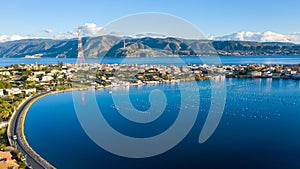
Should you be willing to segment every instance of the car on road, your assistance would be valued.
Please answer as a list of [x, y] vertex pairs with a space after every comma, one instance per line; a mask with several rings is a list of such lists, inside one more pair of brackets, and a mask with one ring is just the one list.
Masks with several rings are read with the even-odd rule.
[[13, 135], [12, 139], [13, 137], [13, 140], [17, 140], [17, 135]]

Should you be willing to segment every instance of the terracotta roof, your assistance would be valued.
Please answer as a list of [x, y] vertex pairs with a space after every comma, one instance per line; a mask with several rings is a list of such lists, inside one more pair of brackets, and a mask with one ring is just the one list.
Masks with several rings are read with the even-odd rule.
[[12, 168], [18, 169], [19, 166], [15, 160], [8, 160], [6, 161], [0, 161], [0, 168], [3, 169], [14, 169]]

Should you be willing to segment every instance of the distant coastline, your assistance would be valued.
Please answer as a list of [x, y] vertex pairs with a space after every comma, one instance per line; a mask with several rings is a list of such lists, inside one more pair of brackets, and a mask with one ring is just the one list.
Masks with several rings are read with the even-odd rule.
[[[257, 64], [277, 64], [290, 65], [300, 63], [300, 55], [296, 55], [294, 56], [219, 56], [220, 61], [222, 64], [241, 65], [256, 63]], [[157, 58], [153, 57], [151, 58], [85, 58], [86, 63], [101, 63], [105, 64], [120, 63], [125, 59], [127, 63], [131, 64], [157, 64], [168, 65], [173, 64], [177, 66], [183, 65], [183, 63], [170, 58], [171, 57], [161, 57]], [[78, 58], [51, 58], [42, 56], [42, 58], [0, 58], [0, 67], [10, 66], [13, 64], [56, 64], [60, 62], [67, 64], [75, 64]], [[205, 57], [183, 56], [185, 57], [177, 57], [186, 64], [203, 64], [203, 60], [200, 60]], [[211, 58], [216, 58], [215, 56]]]
[[[237, 41], [192, 40], [167, 37], [169, 38], [154, 38], [150, 37], [136, 38], [129, 38], [125, 39], [125, 46], [122, 37], [106, 35], [108, 36], [90, 37], [83, 37], [83, 44], [84, 54], [86, 58], [111, 57], [119, 58], [126, 57], [143, 57], [166, 56], [209, 56], [213, 55], [228, 56], [277, 56], [282, 55], [287, 56], [300, 55], [300, 44], [276, 42], [269, 43], [265, 42]], [[44, 57], [57, 58], [55, 57], [66, 58], [77, 58], [77, 39], [56, 40], [52, 39], [26, 39], [24, 40], [12, 41], [0, 43], [0, 58], [16, 58], [40, 54]]]
[[27, 55], [23, 58], [40, 58], [44, 55], [42, 54], [36, 54], [32, 55]]

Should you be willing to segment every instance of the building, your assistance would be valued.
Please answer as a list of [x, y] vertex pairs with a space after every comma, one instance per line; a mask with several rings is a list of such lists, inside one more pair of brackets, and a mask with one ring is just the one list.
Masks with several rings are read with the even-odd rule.
[[4, 90], [2, 89], [0, 89], [0, 96], [1, 98], [4, 94]]
[[3, 71], [5, 72], [0, 72], [1, 75], [6, 76], [11, 76], [11, 73], [8, 71]]
[[9, 95], [14, 95], [22, 93], [20, 92], [22, 91], [18, 88], [13, 88], [9, 89], [5, 89], [5, 90], [8, 96]]
[[54, 79], [52, 76], [51, 76], [45, 75], [47, 76], [43, 76], [41, 81], [44, 82], [48, 82]]
[[29, 94], [34, 93], [36, 92], [36, 88], [31, 88], [33, 89], [25, 89], [21, 91], [25, 93], [25, 94]]
[[30, 76], [25, 80], [28, 82], [38, 82], [39, 80], [39, 78], [37, 78], [34, 76]]
[[262, 78], [263, 77], [267, 77], [265, 78], [271, 77], [274, 75], [272, 73], [268, 71], [269, 72], [263, 72]]
[[248, 74], [253, 77], [261, 77], [262, 76], [262, 72], [254, 71], [250, 72]]
[[5, 122], [0, 122], [0, 128], [7, 127], [8, 123], [7, 121], [3, 121]]

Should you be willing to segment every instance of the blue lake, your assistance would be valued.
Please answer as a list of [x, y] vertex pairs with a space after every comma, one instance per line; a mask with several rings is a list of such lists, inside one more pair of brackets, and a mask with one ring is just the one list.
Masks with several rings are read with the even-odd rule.
[[[252, 63], [263, 64], [296, 64], [300, 63], [300, 55], [294, 56], [219, 56], [221, 63], [226, 64], [248, 64]], [[26, 58], [0, 58], [0, 66], [8, 66], [12, 64], [19, 64], [23, 63], [28, 64], [32, 64], [36, 62], [39, 64], [55, 64], [59, 62], [68, 63], [76, 63], [77, 58], [32, 58], [34, 59]], [[138, 64], [156, 64], [171, 65], [169, 64], [181, 65], [181, 63], [175, 60], [170, 57], [160, 57], [158, 58], [127, 58], [127, 63]], [[123, 60], [123, 58], [104, 58], [102, 61], [98, 58], [91, 58], [86, 60], [86, 62], [91, 63], [108, 63], [106, 64], [121, 63]], [[203, 57], [187, 56], [185, 57], [179, 57], [187, 64], [201, 64], [204, 62], [200, 58], [206, 59], [209, 57]], [[210, 57], [214, 59], [217, 57]]]
[[[138, 159], [121, 157], [105, 151], [91, 140], [81, 127], [75, 112], [71, 92], [60, 93], [47, 96], [36, 101], [29, 110], [25, 123], [25, 134], [28, 141], [35, 151], [58, 168], [68, 169], [81, 168], [128, 168], [132, 169], [145, 168], [193, 168], [197, 169], [202, 168], [211, 169], [246, 168], [300, 168], [300, 81], [289, 80], [255, 79], [226, 79], [226, 102], [224, 112], [220, 122], [214, 134], [205, 142], [201, 144], [198, 142], [199, 134], [207, 117], [211, 99], [210, 81], [202, 81], [196, 82], [200, 89], [200, 106], [195, 124], [189, 133], [180, 143], [170, 150], [157, 156]], [[130, 87], [130, 99], [136, 109], [145, 110], [150, 107], [148, 99], [150, 91], [157, 89], [164, 91], [167, 101], [166, 109], [160, 117], [151, 123], [140, 124], [129, 121], [119, 114], [115, 106], [109, 89], [97, 90], [95, 93], [98, 105], [104, 117], [113, 128], [119, 132], [132, 137], [146, 138], [163, 132], [172, 125], [178, 115], [180, 100], [180, 91], [177, 84], [161, 84], [152, 86]], [[190, 105], [196, 105], [195, 101], [190, 99]], [[117, 92], [122, 89], [115, 88], [112, 92]], [[190, 81], [183, 84], [188, 86]]]

